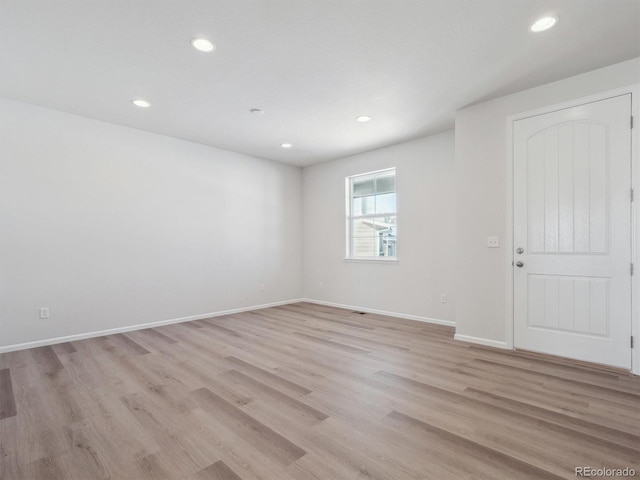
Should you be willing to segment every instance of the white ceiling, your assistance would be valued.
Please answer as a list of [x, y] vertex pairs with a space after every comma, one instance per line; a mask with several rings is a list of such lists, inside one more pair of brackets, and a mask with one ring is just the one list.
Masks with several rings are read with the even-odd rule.
[[[0, 0], [0, 96], [278, 161], [305, 166], [453, 128], [454, 112], [463, 106], [640, 56], [640, 0], [15, 0]], [[557, 25], [547, 32], [532, 34], [527, 27], [539, 17], [550, 13], [560, 17]], [[209, 37], [218, 47], [209, 55], [192, 49], [189, 39], [199, 35]], [[146, 110], [131, 106], [131, 98], [144, 97], [154, 105]], [[363, 114], [374, 117], [370, 123], [357, 123], [354, 118]], [[250, 108], [264, 109], [264, 115], [250, 115]], [[295, 146], [287, 151], [279, 146], [288, 141]]]

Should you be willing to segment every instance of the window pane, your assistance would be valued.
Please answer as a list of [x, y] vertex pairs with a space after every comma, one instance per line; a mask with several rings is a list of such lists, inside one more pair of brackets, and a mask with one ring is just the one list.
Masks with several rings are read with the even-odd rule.
[[376, 234], [378, 236], [376, 244], [377, 252], [377, 256], [382, 257], [394, 257], [396, 254], [396, 217], [394, 216], [388, 217], [376, 218], [375, 223]]
[[353, 179], [353, 196], [356, 197], [371, 195], [375, 194], [375, 177], [371, 176], [361, 176]]
[[395, 215], [390, 217], [376, 218], [375, 226], [378, 237], [377, 246], [377, 256], [396, 256], [396, 240], [397, 232], [396, 219]]
[[395, 172], [390, 172], [376, 177], [376, 193], [379, 194], [395, 192]]
[[389, 194], [377, 195], [375, 198], [375, 206], [376, 204], [375, 212], [376, 214], [385, 213], [396, 213], [396, 193], [387, 193]]
[[367, 196], [365, 197], [354, 198], [353, 201], [352, 215], [356, 216], [375, 213], [375, 196]]
[[378, 255], [388, 257], [396, 257], [396, 241], [395, 237], [392, 238], [384, 238], [380, 239], [379, 247], [379, 251]]
[[397, 229], [395, 216], [365, 218], [352, 220], [352, 248], [351, 255], [358, 257], [394, 257], [396, 254], [396, 239]]

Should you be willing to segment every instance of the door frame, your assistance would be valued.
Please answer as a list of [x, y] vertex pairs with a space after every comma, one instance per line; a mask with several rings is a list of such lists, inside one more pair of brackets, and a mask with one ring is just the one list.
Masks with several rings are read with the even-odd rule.
[[506, 273], [506, 348], [514, 350], [514, 271], [513, 267], [514, 255], [514, 178], [513, 125], [515, 121], [602, 100], [627, 94], [631, 94], [631, 111], [634, 118], [634, 126], [631, 132], [631, 187], [635, 192], [635, 200], [631, 206], [631, 261], [637, 267], [635, 273], [631, 278], [631, 329], [635, 345], [631, 352], [631, 372], [640, 376], [640, 282], [637, 278], [640, 273], [640, 262], [638, 257], [640, 249], [640, 181], [640, 82], [631, 85], [531, 110], [506, 116], [506, 224], [505, 255]]

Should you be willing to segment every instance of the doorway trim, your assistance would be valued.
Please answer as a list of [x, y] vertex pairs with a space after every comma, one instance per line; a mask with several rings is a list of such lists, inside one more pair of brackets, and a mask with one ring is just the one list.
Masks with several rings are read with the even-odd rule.
[[640, 82], [625, 87], [609, 90], [596, 94], [506, 116], [506, 228], [505, 251], [506, 281], [506, 347], [514, 350], [514, 272], [513, 268], [514, 230], [514, 180], [513, 125], [515, 121], [602, 100], [627, 94], [631, 94], [631, 111], [634, 118], [635, 124], [631, 132], [631, 186], [636, 193], [636, 197], [631, 206], [631, 261], [637, 266], [635, 275], [631, 276], [631, 294], [632, 308], [631, 329], [635, 345], [631, 352], [631, 372], [640, 376], [640, 281], [636, 280], [640, 272], [640, 262], [639, 258], [640, 246], [640, 179]]

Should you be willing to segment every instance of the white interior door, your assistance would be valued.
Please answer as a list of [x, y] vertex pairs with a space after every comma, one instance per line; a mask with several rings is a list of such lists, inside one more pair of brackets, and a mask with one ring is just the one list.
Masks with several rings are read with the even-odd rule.
[[514, 172], [514, 346], [518, 348], [627, 368], [631, 366], [631, 95], [622, 95], [603, 100], [515, 121], [513, 130]]

